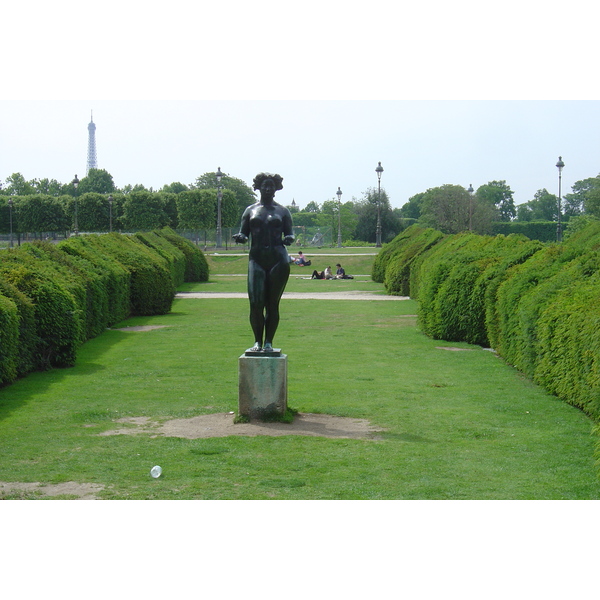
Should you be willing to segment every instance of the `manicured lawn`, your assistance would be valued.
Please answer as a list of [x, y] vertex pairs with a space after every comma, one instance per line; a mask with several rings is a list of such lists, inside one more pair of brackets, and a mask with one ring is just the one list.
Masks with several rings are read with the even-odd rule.
[[[303, 267], [291, 264], [291, 276], [299, 275], [309, 277], [313, 270], [323, 271], [329, 265], [335, 274], [335, 263], [340, 263], [349, 275], [370, 275], [373, 262], [376, 255], [375, 248], [337, 249], [303, 249], [304, 254], [311, 262], [310, 266]], [[211, 273], [228, 274], [246, 274], [248, 258], [241, 248], [236, 251], [220, 251], [217, 255], [210, 253], [206, 255]], [[297, 249], [289, 249], [289, 253], [294, 256], [297, 254]]]
[[[301, 411], [365, 419], [387, 430], [379, 439], [334, 439], [322, 437], [228, 437], [191, 440], [147, 434], [99, 436], [116, 427], [115, 418], [144, 416], [156, 421], [237, 410], [237, 358], [251, 343], [247, 299], [180, 299], [169, 315], [130, 319], [119, 326], [149, 324], [168, 327], [138, 334], [111, 330], [81, 348], [76, 368], [34, 374], [0, 391], [0, 482], [87, 482], [105, 485], [100, 498], [118, 499], [599, 499], [600, 485], [593, 457], [596, 438], [591, 435], [592, 423], [581, 412], [548, 395], [487, 350], [465, 344], [450, 344], [426, 338], [415, 326], [416, 303], [412, 301], [282, 300], [282, 320], [275, 341], [289, 357], [289, 405]], [[366, 281], [330, 282], [292, 279], [289, 284], [311, 291], [341, 287], [382, 292], [381, 285]], [[245, 291], [245, 277], [213, 277], [210, 284], [186, 286], [186, 290]], [[156, 481], [149, 476], [150, 467], [160, 463], [164, 475]], [[438, 347], [461, 347], [461, 352]]]

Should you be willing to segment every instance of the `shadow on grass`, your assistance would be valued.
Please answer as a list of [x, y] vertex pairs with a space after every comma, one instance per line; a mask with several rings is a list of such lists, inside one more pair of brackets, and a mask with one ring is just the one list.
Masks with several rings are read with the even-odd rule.
[[[106, 366], [87, 361], [78, 361], [74, 367], [58, 368], [30, 373], [7, 386], [0, 389], [0, 420], [4, 420], [14, 412], [27, 405], [32, 394], [44, 393], [53, 386], [67, 378], [74, 378], [104, 371]], [[101, 344], [96, 343], [94, 355], [96, 357], [110, 350], [112, 346], [118, 345], [123, 339], [132, 334], [116, 331], [108, 331], [92, 339], [97, 342], [101, 340]]]

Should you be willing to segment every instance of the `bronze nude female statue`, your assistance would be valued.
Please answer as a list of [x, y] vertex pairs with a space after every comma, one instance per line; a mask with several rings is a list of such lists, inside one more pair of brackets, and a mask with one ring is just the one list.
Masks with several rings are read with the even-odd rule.
[[279, 323], [279, 303], [290, 274], [289, 256], [286, 247], [294, 241], [291, 215], [288, 209], [274, 201], [275, 192], [283, 188], [281, 176], [277, 174], [261, 173], [254, 178], [253, 187], [260, 192], [260, 200], [246, 208], [242, 216], [240, 232], [232, 236], [237, 243], [246, 243], [250, 237], [250, 245], [248, 269], [248, 293], [250, 304], [250, 322], [254, 335], [255, 343], [251, 351], [273, 352], [273, 339]]

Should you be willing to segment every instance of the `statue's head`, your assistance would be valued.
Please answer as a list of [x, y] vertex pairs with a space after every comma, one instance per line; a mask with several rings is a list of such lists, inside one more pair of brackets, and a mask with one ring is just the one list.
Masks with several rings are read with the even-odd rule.
[[263, 183], [268, 180], [272, 181], [274, 186], [274, 190], [277, 191], [283, 189], [282, 183], [283, 179], [279, 174], [263, 173], [265, 172], [257, 174], [253, 181], [253, 190], [261, 190]]

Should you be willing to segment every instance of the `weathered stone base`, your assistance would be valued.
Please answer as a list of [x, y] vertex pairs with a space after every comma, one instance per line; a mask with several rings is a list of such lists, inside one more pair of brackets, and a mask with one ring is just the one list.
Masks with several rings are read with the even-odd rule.
[[287, 409], [287, 355], [271, 356], [252, 356], [242, 355], [239, 359], [239, 414], [249, 418], [262, 420], [272, 415], [284, 415]]

